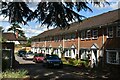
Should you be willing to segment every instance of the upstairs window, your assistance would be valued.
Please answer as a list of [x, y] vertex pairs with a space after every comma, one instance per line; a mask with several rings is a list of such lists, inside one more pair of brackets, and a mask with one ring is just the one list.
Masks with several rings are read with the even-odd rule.
[[93, 39], [97, 39], [98, 37], [98, 30], [93, 30], [92, 34], [93, 32], [92, 36], [93, 34]]
[[87, 30], [86, 35], [86, 39], [90, 39], [91, 37], [91, 30]]
[[73, 41], [76, 37], [75, 34], [71, 34], [71, 38]]
[[120, 25], [118, 26], [117, 27], [117, 37], [120, 37]]
[[113, 38], [113, 27], [108, 27], [107, 30], [107, 38]]
[[70, 40], [71, 39], [71, 35], [67, 34], [69, 35], [65, 35], [65, 40]]
[[81, 34], [81, 40], [84, 40], [85, 38], [85, 31], [82, 31]]
[[54, 37], [54, 41], [57, 42], [58, 42], [59, 38], [58, 37]]

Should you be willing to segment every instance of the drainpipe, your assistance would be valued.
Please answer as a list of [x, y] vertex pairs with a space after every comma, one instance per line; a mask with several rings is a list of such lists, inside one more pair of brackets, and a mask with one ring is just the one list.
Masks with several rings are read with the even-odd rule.
[[63, 50], [64, 52], [65, 44], [65, 40], [63, 36]]
[[[62, 48], [63, 52], [64, 52], [65, 45], [64, 35], [63, 37], [63, 41], [62, 39], [63, 43], [63, 50]], [[66, 56], [63, 56], [64, 53], [63, 54], [62, 52], [62, 57], [64, 57]]]
[[45, 47], [44, 45], [45, 51], [45, 56], [46, 54], [46, 40], [45, 43]]
[[80, 58], [79, 55], [80, 56], [79, 52], [80, 46], [80, 36], [78, 31], [77, 30], [78, 34], [78, 48], [77, 53], [78, 55], [78, 60]]

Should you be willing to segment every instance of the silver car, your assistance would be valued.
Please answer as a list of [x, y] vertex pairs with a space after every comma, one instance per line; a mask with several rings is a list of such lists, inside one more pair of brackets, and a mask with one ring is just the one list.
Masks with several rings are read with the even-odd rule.
[[25, 59], [31, 59], [32, 60], [34, 56], [33, 52], [30, 52], [26, 53], [23, 57], [23, 59], [27, 60]]

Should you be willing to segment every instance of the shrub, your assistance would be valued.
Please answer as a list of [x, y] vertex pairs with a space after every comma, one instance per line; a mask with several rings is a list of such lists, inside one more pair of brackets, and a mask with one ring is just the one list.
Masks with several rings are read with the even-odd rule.
[[74, 62], [74, 66], [80, 66], [81, 60], [80, 62], [80, 58], [79, 60], [75, 59]]
[[68, 60], [71, 65], [74, 65], [74, 59], [71, 58], [69, 59]]
[[2, 73], [2, 77], [5, 78], [23, 78], [27, 76], [28, 72], [28, 71], [23, 69], [19, 70], [9, 69], [11, 70], [6, 70], [6, 71]]
[[85, 67], [88, 67], [88, 61], [81, 61], [80, 64]]

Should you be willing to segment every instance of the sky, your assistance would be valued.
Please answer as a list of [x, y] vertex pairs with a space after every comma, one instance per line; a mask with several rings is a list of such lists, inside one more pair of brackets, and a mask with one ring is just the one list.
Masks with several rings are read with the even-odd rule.
[[[80, 11], [79, 15], [80, 14], [83, 15], [88, 18], [91, 17], [104, 13], [110, 11], [117, 9], [118, 9], [118, 6], [120, 9], [120, 6], [117, 5], [120, 5], [120, 0], [106, 0], [112, 4], [110, 5], [106, 5], [105, 7], [101, 7], [90, 5], [88, 6], [94, 11], [92, 12], [88, 12], [90, 11], [84, 12], [86, 11]], [[40, 26], [40, 25], [37, 21], [37, 24], [35, 19], [34, 21], [28, 22], [28, 25], [19, 25], [21, 26], [23, 31], [25, 31], [25, 36], [29, 38], [33, 36], [35, 36], [41, 33], [46, 30], [48, 30], [46, 26]], [[2, 15], [0, 17], [0, 26], [3, 26], [3, 28], [5, 31], [6, 32], [8, 28], [10, 28], [11, 25], [8, 21], [8, 17], [4, 19]], [[34, 11], [36, 8], [36, 4], [32, 2], [32, 3], [29, 4], [30, 9]], [[55, 27], [49, 27], [49, 29], [53, 29]]]

